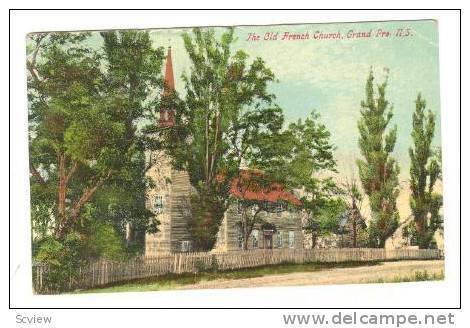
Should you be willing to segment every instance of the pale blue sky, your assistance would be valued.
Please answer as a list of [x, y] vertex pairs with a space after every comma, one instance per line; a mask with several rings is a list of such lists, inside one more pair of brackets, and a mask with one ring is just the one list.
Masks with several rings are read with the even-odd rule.
[[[364, 86], [371, 66], [376, 77], [376, 82], [382, 82], [388, 69], [389, 73], [387, 97], [394, 107], [394, 115], [392, 123], [398, 125], [398, 137], [394, 155], [399, 161], [402, 168], [402, 177], [407, 178], [409, 169], [408, 148], [411, 144], [411, 118], [417, 93], [421, 92], [427, 103], [427, 107], [437, 114], [435, 145], [440, 145], [439, 83], [437, 22], [430, 20], [423, 21], [404, 21], [386, 22], [260, 26], [235, 27], [236, 40], [234, 50], [242, 49], [250, 55], [250, 60], [260, 55], [274, 72], [279, 81], [269, 88], [277, 97], [277, 103], [283, 108], [287, 121], [291, 121], [306, 117], [314, 108], [320, 113], [322, 121], [332, 133], [332, 141], [337, 147], [336, 154], [340, 170], [346, 175], [355, 170], [355, 159], [359, 157], [357, 122], [360, 115], [360, 102], [365, 98]], [[190, 62], [184, 49], [181, 34], [185, 29], [165, 29], [163, 30], [149, 30], [155, 46], [172, 46], [173, 60], [177, 90], [183, 93], [184, 86], [180, 75], [189, 68]], [[310, 40], [270, 41], [247, 41], [248, 34], [252, 32], [257, 33], [262, 39], [266, 32], [279, 33], [279, 38], [284, 32], [297, 33], [309, 32]], [[410, 28], [412, 35], [408, 37], [393, 37], [383, 38], [377, 37], [354, 39], [347, 39], [348, 31], [370, 31], [374, 34], [380, 29], [395, 33], [398, 28]], [[312, 37], [317, 30], [323, 33], [340, 32], [343, 38], [339, 39], [316, 40]], [[217, 32], [222, 32], [225, 28], [216, 28]]]

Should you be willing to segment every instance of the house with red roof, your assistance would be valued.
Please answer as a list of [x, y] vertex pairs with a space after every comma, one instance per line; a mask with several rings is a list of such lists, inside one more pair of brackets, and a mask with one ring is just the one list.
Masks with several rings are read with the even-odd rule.
[[254, 170], [246, 169], [241, 171], [238, 177], [233, 179], [230, 186], [231, 204], [226, 212], [219, 231], [215, 251], [229, 251], [240, 250], [244, 248], [243, 216], [248, 206], [248, 210], [253, 211], [260, 210], [259, 215], [248, 237], [247, 244], [247, 249], [265, 249], [294, 248], [299, 249], [303, 248], [302, 213], [300, 209], [301, 201], [291, 192], [286, 190], [281, 184], [275, 183], [260, 184], [257, 178], [264, 173]]

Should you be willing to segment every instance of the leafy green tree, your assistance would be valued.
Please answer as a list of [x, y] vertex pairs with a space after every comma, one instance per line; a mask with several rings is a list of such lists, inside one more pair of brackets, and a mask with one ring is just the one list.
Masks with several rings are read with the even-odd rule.
[[[308, 187], [307, 184], [311, 185], [313, 189], [318, 189], [317, 181], [311, 181], [317, 173], [336, 172], [336, 162], [333, 155], [335, 148], [330, 139], [331, 135], [325, 125], [320, 122], [320, 115], [314, 111], [303, 121], [299, 119], [297, 122], [289, 124], [288, 128], [282, 131], [276, 130], [269, 134], [263, 134], [256, 137], [256, 141], [259, 145], [259, 150], [253, 153], [250, 160], [253, 166], [270, 172], [274, 175], [278, 175], [276, 179], [290, 188], [297, 188]], [[334, 189], [331, 179], [328, 179], [327, 189]]]
[[[213, 247], [223, 214], [229, 204], [229, 191], [230, 181], [239, 174], [240, 162], [245, 155], [253, 138], [264, 129], [273, 129], [272, 124], [266, 122], [270, 114], [279, 115], [279, 110], [272, 105], [273, 96], [267, 92], [267, 85], [274, 80], [274, 75], [265, 65], [261, 58], [256, 58], [249, 64], [247, 54], [242, 51], [232, 52], [231, 47], [234, 41], [233, 29], [229, 29], [217, 38], [213, 29], [201, 29], [195, 28], [192, 34], [187, 33], [183, 34], [184, 44], [191, 62], [190, 70], [183, 77], [186, 89], [186, 96], [184, 104], [175, 104], [175, 125], [170, 129], [161, 129], [167, 152], [172, 158], [174, 168], [186, 170], [189, 174], [191, 183], [197, 192], [192, 197], [192, 216], [188, 225], [194, 239], [196, 249], [208, 250]], [[237, 143], [243, 139], [243, 146]]]
[[325, 125], [321, 123], [319, 114], [313, 111], [304, 121], [300, 120], [290, 124], [285, 130], [275, 129], [269, 134], [261, 134], [256, 136], [254, 142], [257, 146], [256, 151], [249, 153], [249, 166], [262, 169], [273, 182], [280, 184], [288, 190], [301, 190], [301, 206], [307, 214], [307, 222], [304, 228], [307, 233], [311, 233], [314, 245], [318, 235], [327, 233], [327, 229], [334, 227], [327, 222], [333, 217], [327, 214], [328, 211], [333, 212], [333, 207], [338, 203], [333, 199], [339, 194], [339, 189], [328, 174], [336, 171], [336, 162], [333, 157], [334, 147], [330, 140], [330, 134]]
[[442, 196], [434, 191], [435, 183], [441, 177], [440, 153], [435, 151], [431, 148], [435, 130], [435, 116], [433, 112], [429, 110], [425, 113], [426, 103], [419, 93], [416, 100], [416, 106], [413, 115], [413, 129], [411, 134], [413, 141], [413, 146], [409, 148], [409, 153], [411, 162], [410, 169], [410, 186], [411, 190], [410, 205], [414, 221], [414, 229], [409, 229], [416, 235], [410, 237], [415, 239], [420, 248], [429, 248], [434, 236], [436, 230], [442, 227], [442, 218], [439, 212], [442, 205]]
[[273, 167], [277, 167], [278, 174], [283, 175], [280, 179], [284, 184], [292, 189], [302, 190], [301, 202], [307, 216], [306, 224], [304, 228], [306, 232], [311, 234], [312, 240], [312, 247], [315, 247], [318, 237], [336, 232], [339, 213], [344, 205], [338, 197], [342, 191], [328, 174], [336, 172], [336, 163], [333, 154], [335, 148], [330, 139], [331, 135], [325, 125], [321, 123], [319, 114], [313, 111], [305, 120], [290, 124], [287, 130], [279, 140], [281, 144], [271, 150], [282, 149], [281, 157], [274, 157], [280, 164], [269, 162]]
[[[105, 128], [104, 119], [112, 119], [102, 111], [104, 105], [99, 96], [99, 85], [103, 79], [99, 67], [99, 56], [97, 52], [84, 46], [83, 42], [89, 35], [85, 33], [71, 34], [67, 33], [36, 34], [32, 38], [32, 51], [26, 63], [30, 73], [28, 77], [28, 91], [30, 110], [30, 166], [32, 177], [32, 206], [33, 218], [37, 214], [43, 217], [48, 216], [55, 219], [52, 229], [57, 237], [64, 238], [71, 224], [76, 220], [83, 205], [93, 194], [111, 175], [112, 170], [104, 167], [103, 163], [112, 160], [112, 154], [106, 151], [104, 143], [106, 137], [119, 135], [120, 128], [118, 124]], [[67, 196], [71, 182], [82, 163], [96, 163], [94, 172], [88, 174], [88, 184], [72, 204]], [[43, 204], [54, 206], [45, 211], [40, 202], [47, 199]], [[87, 153], [102, 154], [100, 158], [93, 156], [87, 156]]]
[[138, 248], [143, 246], [145, 232], [158, 232], [158, 220], [146, 207], [146, 192], [150, 183], [145, 175], [147, 169], [145, 152], [161, 147], [144, 134], [144, 126], [146, 121], [155, 126], [154, 114], [162, 99], [155, 96], [155, 90], [161, 90], [163, 86], [162, 77], [160, 73], [164, 57], [164, 52], [162, 47], [154, 49], [148, 32], [136, 31], [109, 31], [100, 33], [103, 39], [103, 55], [106, 71], [104, 87], [107, 97], [112, 98], [118, 105], [120, 119], [124, 121], [126, 142], [122, 148], [128, 150], [125, 154], [125, 170], [106, 185], [95, 198], [96, 216], [111, 222], [120, 233], [124, 236], [126, 225], [129, 230], [130, 245]]
[[[81, 216], [86, 207], [96, 215], [95, 219], [106, 219], [122, 232], [124, 224], [131, 221], [143, 229], [150, 229], [151, 212], [145, 210], [145, 151], [147, 146], [138, 129], [139, 124], [151, 111], [156, 102], [151, 91], [162, 86], [160, 70], [163, 59], [163, 49], [154, 50], [148, 32], [102, 32], [103, 46], [100, 50], [88, 43], [89, 33], [53, 33], [35, 34], [31, 36], [27, 66], [29, 71], [28, 82], [30, 136], [30, 159], [33, 226], [42, 237], [49, 231], [58, 239], [62, 239], [81, 224]], [[129, 200], [136, 195], [143, 195], [132, 202]], [[118, 187], [121, 191], [120, 200], [116, 196]], [[122, 188], [123, 184], [128, 188], [125, 192]]]
[[374, 78], [371, 70], [366, 85], [366, 100], [361, 102], [361, 117], [358, 123], [359, 135], [359, 145], [363, 158], [357, 161], [362, 186], [369, 199], [372, 218], [369, 227], [369, 233], [371, 246], [384, 247], [386, 240], [397, 230], [399, 219], [399, 213], [397, 209], [396, 202], [399, 192], [399, 185], [398, 180], [399, 168], [398, 164], [392, 156], [397, 136], [397, 130], [396, 126], [387, 132], [387, 128], [393, 116], [392, 109], [385, 97], [385, 92], [387, 85], [387, 80], [377, 87], [378, 94], [376, 98], [373, 83]]
[[330, 235], [340, 233], [340, 228], [339, 221], [341, 216], [346, 210], [346, 203], [342, 198], [336, 197], [326, 197], [320, 193], [321, 203], [313, 204], [308, 202], [305, 208], [308, 216], [304, 228], [305, 232], [311, 234], [311, 243], [312, 248], [315, 248], [319, 237], [332, 236]]
[[[241, 213], [241, 219], [239, 223], [243, 233], [245, 248], [249, 237], [255, 225], [264, 223], [261, 214], [276, 211], [305, 209], [312, 222], [323, 219], [328, 220], [327, 209], [332, 210], [335, 202], [330, 199], [339, 191], [331, 178], [319, 178], [314, 175], [320, 172], [335, 171], [336, 163], [333, 157], [334, 147], [329, 140], [330, 134], [324, 125], [319, 122], [319, 115], [314, 111], [304, 121], [300, 120], [289, 125], [287, 129], [282, 129], [284, 120], [281, 109], [275, 106], [243, 112], [234, 122], [232, 129], [227, 133], [228, 137], [229, 151], [226, 158], [233, 163], [229, 167], [236, 168], [235, 177], [236, 184], [231, 186], [236, 188], [238, 206]], [[277, 206], [262, 199], [254, 199], [248, 195], [252, 192], [262, 194], [291, 191], [295, 189], [302, 189], [301, 205], [288, 198], [279, 200]], [[248, 166], [250, 170], [240, 170], [240, 166]], [[330, 225], [325, 224], [325, 229]]]
[[[304, 120], [289, 124], [286, 130], [282, 130], [281, 115], [277, 116], [267, 111], [266, 125], [272, 128], [258, 131], [248, 143], [247, 151], [244, 158], [248, 166], [262, 170], [262, 175], [257, 174], [255, 179], [247, 184], [254, 184], [254, 189], [262, 189], [265, 193], [282, 186], [282, 191], [301, 190], [300, 204], [293, 203], [290, 199], [281, 200], [280, 208], [256, 200], [241, 198], [242, 218], [241, 227], [249, 227], [244, 230], [246, 237], [249, 236], [255, 223], [262, 223], [259, 214], [263, 212], [268, 212], [282, 208], [282, 210], [292, 209], [296, 210], [304, 209], [308, 217], [305, 230], [312, 235], [312, 243], [316, 243], [317, 236], [334, 232], [333, 213], [340, 204], [335, 198], [338, 194], [339, 189], [328, 174], [336, 171], [336, 163], [333, 157], [334, 146], [330, 143], [330, 133], [320, 121], [320, 116], [314, 111]], [[249, 118], [248, 122], [260, 121]], [[236, 144], [244, 145], [243, 141]], [[320, 172], [324, 177], [318, 177]]]

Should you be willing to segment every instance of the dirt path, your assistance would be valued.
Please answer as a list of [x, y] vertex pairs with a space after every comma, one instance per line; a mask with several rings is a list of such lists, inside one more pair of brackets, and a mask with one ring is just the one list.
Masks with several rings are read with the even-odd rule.
[[179, 289], [230, 288], [264, 287], [271, 286], [288, 286], [311, 285], [338, 284], [345, 284], [373, 282], [378, 280], [389, 281], [397, 277], [405, 277], [414, 276], [414, 273], [418, 271], [422, 272], [426, 270], [428, 274], [439, 274], [444, 271], [444, 261], [440, 260], [430, 260], [428, 261], [413, 261], [383, 262], [376, 266], [370, 266], [347, 268], [342, 268], [328, 269], [312, 272], [303, 272], [273, 275], [269, 275], [261, 277], [231, 280], [220, 279], [209, 281], [204, 281], [191, 285], [185, 285], [178, 288]]

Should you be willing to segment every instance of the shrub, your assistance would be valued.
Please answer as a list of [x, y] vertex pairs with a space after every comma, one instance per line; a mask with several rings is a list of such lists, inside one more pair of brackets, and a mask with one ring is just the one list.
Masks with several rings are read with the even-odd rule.
[[203, 260], [197, 259], [195, 263], [195, 266], [196, 272], [217, 272], [219, 269], [219, 263], [218, 263], [216, 255], [213, 254], [211, 257], [211, 260], [209, 264], [206, 264]]
[[47, 287], [47, 292], [59, 292], [67, 289], [71, 280], [75, 278], [78, 272], [78, 268], [85, 263], [81, 255], [84, 247], [83, 240], [83, 236], [77, 233], [70, 233], [62, 240], [57, 240], [50, 236], [46, 237], [38, 243], [34, 259], [41, 264], [46, 265], [48, 273], [43, 276], [43, 285]]
[[70, 233], [60, 240], [50, 236], [45, 237], [41, 240], [34, 243], [34, 248], [33, 259], [40, 265], [44, 265], [47, 271], [43, 276], [43, 286], [47, 287], [45, 291], [53, 293], [68, 290], [72, 281], [78, 277], [80, 267], [84, 266], [88, 261], [94, 258], [104, 258], [110, 260], [122, 260], [126, 258], [126, 251], [122, 240], [114, 227], [110, 224], [103, 221], [93, 221], [90, 226], [86, 231]]
[[90, 226], [89, 234], [86, 245], [89, 256], [93, 258], [102, 258], [119, 261], [126, 258], [126, 249], [123, 241], [113, 226], [109, 223], [102, 221], [93, 221]]

